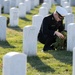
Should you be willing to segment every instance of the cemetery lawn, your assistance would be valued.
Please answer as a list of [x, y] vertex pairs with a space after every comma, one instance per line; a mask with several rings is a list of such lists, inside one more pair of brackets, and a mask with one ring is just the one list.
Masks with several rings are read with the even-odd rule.
[[[72, 52], [71, 52], [64, 50], [48, 51], [50, 52], [45, 53], [41, 51], [43, 47], [43, 44], [42, 44], [38, 42], [37, 48], [38, 46], [37, 52], [37, 56], [27, 57], [27, 75], [72, 75]], [[38, 14], [39, 9], [41, 5], [40, 5], [36, 7], [32, 10], [31, 9], [31, 13], [27, 14], [26, 17], [27, 18], [20, 18], [19, 21], [19, 26], [17, 27], [10, 27], [10, 24], [7, 28], [7, 34], [6, 38], [7, 37], [5, 42], [1, 41], [0, 42], [0, 75], [2, 75], [3, 58], [4, 55], [9, 52], [14, 52], [14, 51], [18, 52], [22, 52], [23, 40], [23, 27], [28, 25], [32, 25], [32, 16]], [[55, 5], [53, 5], [51, 11], [50, 9], [50, 13], [54, 11], [55, 9]], [[1, 14], [4, 16], [9, 17], [9, 14]], [[73, 7], [73, 12], [75, 15], [75, 7]]]

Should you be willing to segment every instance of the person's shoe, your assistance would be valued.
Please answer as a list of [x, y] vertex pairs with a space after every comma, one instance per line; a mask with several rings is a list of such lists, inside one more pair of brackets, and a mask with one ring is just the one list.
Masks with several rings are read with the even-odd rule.
[[53, 50], [55, 50], [55, 49], [54, 45], [52, 45], [49, 47]]

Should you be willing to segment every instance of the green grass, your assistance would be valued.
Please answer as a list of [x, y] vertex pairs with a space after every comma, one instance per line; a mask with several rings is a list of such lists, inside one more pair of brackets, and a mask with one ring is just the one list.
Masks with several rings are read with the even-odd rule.
[[[37, 52], [37, 56], [27, 57], [27, 75], [72, 75], [72, 52], [71, 52], [64, 50], [50, 51], [46, 53], [45, 53], [41, 51], [43, 47], [43, 44], [42, 44], [38, 42], [37, 49], [38, 47]], [[38, 14], [39, 9], [41, 5], [38, 6], [34, 8], [36, 9], [31, 10], [30, 14], [27, 14], [25, 18], [22, 19], [21, 17], [19, 20], [19, 26], [17, 27], [10, 27], [10, 24], [8, 28], [7, 26], [7, 37], [5, 42], [1, 41], [0, 42], [0, 75], [2, 75], [3, 57], [6, 53], [11, 52], [15, 52], [13, 51], [18, 52], [22, 52], [23, 38], [23, 30], [24, 26], [31, 25], [32, 23], [32, 16]], [[55, 5], [53, 5], [51, 10], [50, 11], [51, 14], [55, 9]], [[7, 14], [2, 14], [2, 15], [7, 17], [8, 16], [9, 18], [9, 15]], [[73, 8], [73, 12], [75, 15], [75, 7], [71, 7]]]

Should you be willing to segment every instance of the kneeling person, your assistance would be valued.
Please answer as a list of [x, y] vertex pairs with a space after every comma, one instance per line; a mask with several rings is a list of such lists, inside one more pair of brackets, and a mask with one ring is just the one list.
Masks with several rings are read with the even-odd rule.
[[55, 41], [56, 43], [56, 37], [59, 37], [60, 39], [64, 39], [64, 35], [60, 32], [64, 30], [63, 21], [64, 17], [68, 14], [67, 13], [66, 9], [60, 6], [57, 6], [55, 12], [50, 15], [45, 17], [42, 22], [42, 24], [40, 30], [38, 34], [38, 39], [43, 45], [44, 43], [44, 46], [43, 51], [54, 50], [54, 46], [52, 45]]

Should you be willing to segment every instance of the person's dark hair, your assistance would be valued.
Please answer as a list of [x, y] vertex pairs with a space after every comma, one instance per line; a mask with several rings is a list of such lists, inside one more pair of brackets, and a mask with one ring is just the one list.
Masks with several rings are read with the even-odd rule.
[[58, 14], [60, 19], [63, 20], [65, 18], [56, 11], [57, 15]]
[[63, 16], [56, 11], [56, 12], [59, 16], [63, 17]]

